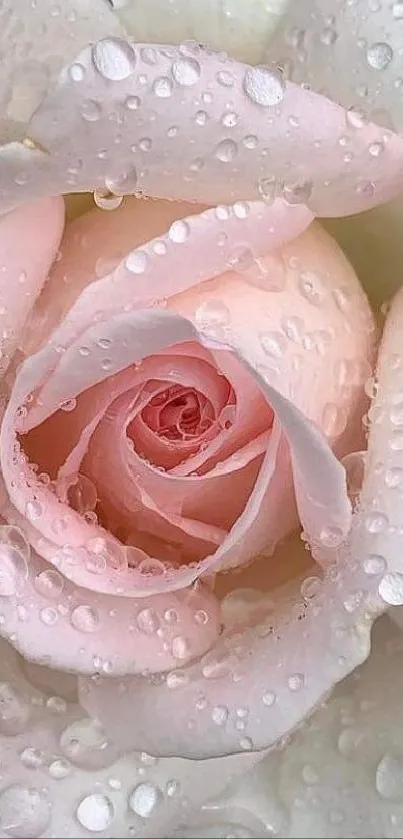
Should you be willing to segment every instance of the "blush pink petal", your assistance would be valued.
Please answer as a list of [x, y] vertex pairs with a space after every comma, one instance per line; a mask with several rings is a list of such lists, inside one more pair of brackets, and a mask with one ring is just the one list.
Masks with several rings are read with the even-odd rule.
[[[97, 593], [77, 587], [54, 570], [32, 550], [29, 565], [29, 577], [19, 580], [17, 589], [13, 597], [2, 597], [2, 614], [4, 619], [0, 627], [0, 635], [10, 640], [23, 656], [40, 664], [52, 663], [52, 667], [84, 673], [108, 672], [112, 675], [154, 673], [177, 667], [202, 654], [214, 643], [220, 631], [220, 611], [219, 602], [209, 588], [199, 584], [195, 588], [145, 599], [129, 600]], [[6, 559], [0, 550], [0, 574], [7, 573]], [[19, 618], [18, 603], [28, 612], [25, 621]]]
[[[141, 46], [111, 36], [79, 53], [73, 65], [80, 68], [78, 82], [70, 66], [62, 71], [57, 88], [45, 98], [28, 126], [28, 148], [17, 143], [2, 147], [0, 158], [0, 205], [5, 211], [28, 199], [55, 193], [109, 188], [119, 193], [139, 191], [163, 198], [193, 200], [213, 204], [255, 199], [273, 189], [273, 180], [291, 201], [307, 202], [315, 213], [324, 216], [349, 215], [390, 199], [401, 191], [403, 182], [403, 139], [389, 131], [369, 122], [359, 131], [349, 125], [346, 109], [320, 95], [281, 79], [274, 65], [275, 80], [265, 72], [193, 46], [173, 47], [155, 46], [151, 64]], [[381, 155], [370, 154], [377, 142], [384, 148]], [[349, 155], [347, 160], [344, 143], [338, 142], [347, 135]]]
[[35, 203], [26, 205], [0, 219], [0, 310], [1, 344], [0, 372], [4, 373], [10, 361], [11, 356], [18, 346], [21, 332], [31, 309], [44, 284], [51, 265], [56, 255], [64, 225], [64, 205], [61, 198], [46, 198]]

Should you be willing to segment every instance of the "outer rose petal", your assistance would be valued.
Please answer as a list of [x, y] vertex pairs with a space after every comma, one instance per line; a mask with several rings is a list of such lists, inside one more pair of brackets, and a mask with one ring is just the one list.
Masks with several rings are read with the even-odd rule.
[[2, 0], [0, 12], [0, 51], [2, 59], [2, 68], [0, 84], [0, 142], [6, 142], [12, 139], [21, 139], [25, 136], [27, 123], [43, 98], [54, 85], [61, 68], [66, 61], [72, 60], [75, 54], [89, 42], [105, 35], [119, 34], [124, 31], [104, 0], [71, 0], [66, 4], [57, 5], [51, 0], [42, 0], [34, 6], [30, 0]]
[[28, 315], [45, 282], [46, 278], [57, 252], [64, 226], [64, 204], [61, 198], [48, 198], [35, 203], [26, 205], [0, 219], [0, 293], [1, 345], [0, 372], [4, 373], [16, 348]]
[[[333, 216], [355, 213], [398, 195], [403, 183], [403, 140], [385, 129], [367, 123], [359, 132], [349, 124], [345, 109], [323, 97], [284, 81], [276, 71], [257, 70], [192, 46], [144, 48], [111, 37], [81, 52], [72, 67], [63, 70], [57, 89], [45, 99], [29, 125], [27, 146], [11, 144], [0, 149], [0, 206], [6, 211], [25, 200], [54, 192], [85, 191], [96, 187], [130, 194], [137, 189], [162, 197], [197, 200], [213, 204], [263, 196], [270, 200], [282, 190], [291, 203], [307, 202], [316, 214]], [[377, 147], [384, 149], [382, 154], [371, 153]], [[350, 154], [344, 150], [346, 136]]]
[[[356, 0], [352, 3], [347, 3], [343, 0], [305, 0], [292, 3], [282, 26], [270, 47], [270, 57], [284, 63], [289, 67], [292, 80], [298, 83], [307, 83], [312, 87], [344, 105], [356, 109], [356, 113], [351, 113], [351, 124], [356, 123], [358, 131], [360, 127], [359, 113], [364, 112], [369, 119], [400, 132], [403, 126], [403, 109], [401, 91], [401, 51], [403, 25], [400, 3], [387, 0], [377, 0], [376, 6], [371, 7], [367, 0]], [[303, 50], [304, 60], [298, 60]]]
[[262, 59], [272, 34], [289, 4], [289, 0], [225, 0], [225, 5], [219, 0], [176, 0], [168, 4], [163, 0], [111, 0], [112, 5], [123, 22], [127, 32], [140, 41], [177, 44], [192, 39], [198, 42], [202, 42], [212, 49], [225, 50], [232, 56], [240, 60], [256, 63]]
[[1, 711], [0, 744], [3, 772], [0, 784], [0, 796], [2, 825], [11, 825], [14, 833], [24, 837], [65, 836], [86, 839], [104, 825], [103, 835], [115, 838], [133, 833], [140, 839], [164, 838], [183, 822], [187, 822], [208, 797], [219, 794], [229, 783], [252, 768], [261, 758], [258, 754], [233, 756], [219, 760], [195, 762], [179, 758], [160, 760], [144, 752], [120, 754], [100, 724], [89, 719], [77, 702], [76, 679], [72, 676], [42, 667], [31, 666], [21, 659], [8, 643], [2, 640], [0, 648], [0, 683]]

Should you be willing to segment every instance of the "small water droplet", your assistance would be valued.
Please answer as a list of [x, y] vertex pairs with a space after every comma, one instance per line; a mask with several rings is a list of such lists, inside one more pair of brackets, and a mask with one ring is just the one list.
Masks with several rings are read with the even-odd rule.
[[63, 779], [69, 775], [71, 770], [70, 764], [66, 760], [60, 759], [55, 759], [49, 766], [48, 770], [49, 774], [53, 779], [58, 780]]
[[397, 573], [389, 573], [384, 576], [379, 585], [378, 591], [380, 596], [384, 602], [392, 606], [398, 606], [403, 605], [403, 575], [396, 572]]
[[187, 241], [190, 234], [190, 228], [189, 224], [185, 221], [181, 220], [176, 220], [171, 226], [168, 233], [169, 239], [173, 242], [177, 244], [181, 244]]
[[54, 626], [57, 622], [59, 618], [59, 615], [56, 609], [50, 607], [46, 607], [40, 610], [40, 618], [43, 623], [48, 626]]
[[299, 673], [291, 675], [288, 679], [288, 685], [291, 691], [299, 691], [304, 685], [304, 675]]
[[145, 272], [148, 266], [149, 259], [147, 253], [144, 251], [139, 250], [135, 250], [128, 255], [125, 260], [125, 265], [128, 270], [132, 273], [137, 274], [141, 274]]
[[42, 504], [37, 500], [27, 501], [26, 508], [26, 515], [29, 521], [33, 521], [37, 520], [42, 516], [43, 510]]
[[85, 73], [86, 71], [84, 66], [78, 63], [75, 63], [70, 66], [68, 73], [72, 81], [77, 82], [82, 82], [85, 77]]
[[371, 554], [364, 560], [363, 564], [364, 572], [370, 576], [373, 576], [384, 573], [386, 569], [386, 562], [384, 558], [380, 555]]
[[62, 576], [55, 570], [50, 569], [40, 572], [36, 577], [34, 583], [35, 587], [39, 593], [48, 598], [55, 599], [59, 597], [64, 587], [64, 581]]
[[179, 660], [185, 659], [189, 657], [189, 645], [187, 639], [182, 636], [178, 636], [172, 639], [172, 653], [173, 657]]
[[365, 526], [368, 532], [372, 534], [379, 534], [385, 531], [388, 525], [388, 517], [384, 514], [380, 512], [374, 512], [368, 513], [365, 517]]
[[215, 149], [215, 157], [220, 161], [224, 163], [230, 163], [236, 158], [238, 151], [238, 147], [234, 140], [229, 139], [225, 139], [218, 143]]
[[115, 762], [117, 755], [117, 750], [114, 744], [109, 741], [102, 725], [96, 721], [88, 718], [84, 718], [74, 722], [65, 728], [60, 737], [60, 747], [66, 758], [74, 765], [87, 770], [95, 770], [108, 767]]
[[91, 832], [100, 832], [106, 830], [112, 822], [114, 817], [114, 808], [112, 803], [108, 797], [100, 793], [93, 793], [83, 798], [77, 808], [76, 817], [81, 826]]
[[212, 711], [212, 719], [216, 726], [224, 727], [228, 719], [229, 713], [228, 709], [224, 706], [215, 706]]
[[158, 616], [153, 608], [144, 608], [137, 614], [136, 621], [139, 631], [147, 635], [154, 635], [160, 627], [160, 621]]
[[162, 76], [156, 79], [155, 80], [152, 87], [153, 93], [159, 98], [168, 98], [172, 95], [173, 87], [172, 81], [167, 77]]
[[386, 753], [379, 763], [376, 770], [376, 788], [380, 796], [387, 800], [398, 800], [403, 799], [403, 758]]
[[267, 706], [267, 707], [271, 707], [275, 704], [276, 700], [276, 695], [272, 691], [268, 691], [263, 694], [262, 699], [263, 704]]
[[90, 122], [94, 122], [98, 121], [101, 117], [102, 113], [102, 109], [100, 104], [94, 100], [86, 99], [81, 103], [80, 107], [80, 111], [81, 115], [85, 121]]

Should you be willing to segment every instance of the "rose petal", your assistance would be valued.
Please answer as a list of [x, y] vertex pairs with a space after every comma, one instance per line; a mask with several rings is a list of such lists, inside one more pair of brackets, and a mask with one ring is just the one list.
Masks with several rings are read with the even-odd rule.
[[[6, 573], [8, 582], [7, 595], [2, 596], [2, 621], [0, 627], [1, 636], [11, 641], [14, 647], [28, 659], [43, 665], [52, 662], [52, 667], [83, 673], [109, 672], [114, 675], [165, 671], [169, 668], [183, 665], [188, 660], [205, 652], [215, 642], [220, 630], [219, 602], [207, 587], [200, 585], [195, 588], [138, 601], [100, 594], [74, 586], [32, 551], [27, 575], [14, 573], [3, 552], [0, 559], [0, 572], [3, 580]], [[18, 516], [9, 516], [13, 519], [19, 524]]]
[[[349, 127], [347, 111], [323, 97], [284, 81], [276, 69], [258, 70], [194, 48], [157, 48], [156, 64], [146, 62], [141, 48], [111, 37], [84, 51], [75, 59], [86, 71], [78, 87], [68, 68], [63, 71], [56, 91], [45, 99], [30, 122], [28, 148], [14, 143], [0, 149], [1, 206], [6, 210], [25, 200], [47, 194], [108, 188], [118, 193], [139, 190], [161, 197], [191, 199], [215, 204], [265, 195], [269, 199], [282, 192], [291, 203], [307, 203], [316, 214], [336, 216], [355, 213], [392, 198], [402, 190], [403, 141], [389, 131], [368, 123], [361, 131]], [[349, 139], [349, 159], [340, 140], [347, 135]], [[385, 151], [377, 156], [370, 152], [379, 143]], [[148, 80], [147, 96], [140, 81], [144, 77]], [[233, 107], [228, 111], [229, 91]], [[125, 117], [116, 122], [116, 112]]]
[[146, 42], [179, 44], [190, 39], [207, 44], [211, 49], [226, 50], [233, 57], [254, 63], [262, 59], [271, 36], [288, 6], [288, 0], [237, 0], [226, 0], [225, 5], [217, 0], [176, 0], [167, 7], [165, 0], [111, 0], [112, 4], [128, 32], [139, 40]]
[[77, 52], [93, 40], [108, 34], [120, 34], [124, 29], [103, 0], [70, 0], [66, 7], [56, 5], [52, 0], [42, 0], [34, 8], [29, 0], [6, 0], [1, 4], [0, 17], [0, 50], [2, 58], [2, 71], [0, 85], [0, 137], [2, 142], [24, 138], [27, 124], [43, 98], [54, 86], [63, 64], [73, 59]]
[[[254, 615], [244, 607], [246, 628], [241, 619], [227, 626], [211, 653], [185, 670], [185, 678], [182, 684], [172, 684], [167, 674], [166, 683], [154, 685], [148, 680], [115, 679], [80, 680], [80, 701], [91, 715], [101, 720], [119, 744], [125, 743], [127, 747], [145, 748], [161, 755], [180, 754], [196, 759], [235, 752], [257, 750], [272, 746], [296, 727], [314, 708], [334, 684], [365, 659], [369, 651], [370, 623], [345, 608], [343, 601], [354, 585], [354, 571], [344, 568], [338, 581], [326, 576], [323, 581], [311, 576], [300, 587], [301, 579], [265, 595]], [[297, 541], [285, 546], [276, 557], [276, 563], [289, 561], [305, 548]], [[169, 723], [157, 731], [151, 722], [159, 715]]]
[[[379, 0], [373, 8], [369, 7], [367, 0], [357, 0], [353, 3], [347, 3], [341, 0], [307, 0], [303, 4], [296, 2], [290, 5], [287, 17], [270, 47], [270, 57], [286, 63], [290, 70], [293, 81], [307, 84], [347, 107], [354, 109], [351, 113], [351, 125], [360, 130], [360, 113], [364, 113], [369, 119], [400, 132], [403, 125], [403, 112], [401, 92], [401, 72], [400, 53], [402, 38], [402, 12], [398, 2]], [[382, 154], [382, 142], [378, 150], [374, 147], [371, 153]], [[299, 60], [303, 50], [304, 61]]]
[[64, 206], [61, 198], [50, 198], [24, 206], [0, 219], [0, 286], [1, 348], [0, 371], [4, 373], [19, 342], [20, 335], [30, 311], [45, 282], [49, 270], [57, 252], [64, 225]]
[[21, 659], [8, 643], [2, 640], [0, 650], [0, 689], [1, 695], [0, 742], [4, 775], [0, 788], [0, 800], [3, 824], [11, 825], [15, 833], [28, 836], [52, 834], [59, 836], [67, 834], [82, 839], [102, 828], [105, 835], [125, 836], [134, 831], [140, 839], [162, 838], [191, 817], [192, 813], [201, 806], [206, 798], [217, 794], [238, 776], [251, 769], [260, 759], [260, 755], [246, 754], [217, 760], [197, 762], [182, 759], [160, 760], [146, 753], [130, 753], [120, 754], [100, 723], [91, 720], [77, 702], [76, 677], [45, 667], [30, 665]]

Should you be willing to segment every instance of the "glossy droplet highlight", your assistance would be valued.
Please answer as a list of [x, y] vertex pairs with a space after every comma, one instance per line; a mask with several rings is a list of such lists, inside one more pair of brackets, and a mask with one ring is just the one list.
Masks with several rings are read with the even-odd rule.
[[248, 68], [245, 74], [244, 81], [244, 88], [245, 92], [251, 101], [262, 107], [272, 107], [279, 104], [283, 99], [285, 91], [285, 80], [279, 71], [271, 69], [267, 67], [260, 66]]
[[108, 797], [99, 793], [94, 793], [84, 797], [78, 806], [76, 813], [76, 817], [81, 826], [91, 832], [96, 833], [106, 830], [112, 823], [114, 816], [114, 808], [112, 803]]
[[93, 46], [92, 56], [94, 65], [97, 70], [105, 79], [117, 82], [127, 78], [133, 73], [135, 67], [136, 59], [134, 49], [126, 41], [116, 38], [109, 37], [102, 40]]
[[403, 575], [398, 573], [389, 573], [384, 576], [379, 585], [378, 591], [380, 596], [385, 603], [392, 606], [398, 606], [403, 605]]
[[129, 807], [136, 815], [142, 818], [149, 818], [153, 815], [155, 810], [162, 798], [162, 790], [150, 782], [146, 782], [138, 785], [132, 792], [129, 798]]

